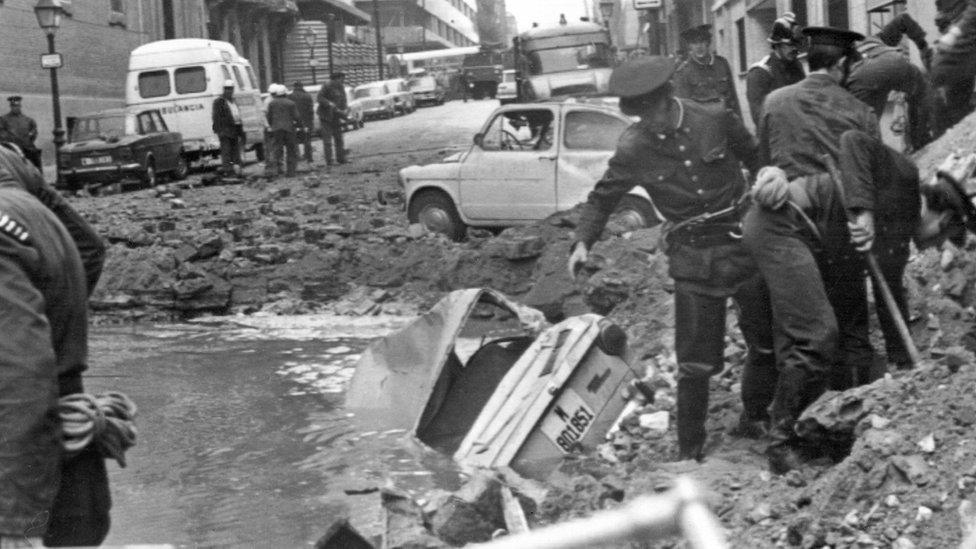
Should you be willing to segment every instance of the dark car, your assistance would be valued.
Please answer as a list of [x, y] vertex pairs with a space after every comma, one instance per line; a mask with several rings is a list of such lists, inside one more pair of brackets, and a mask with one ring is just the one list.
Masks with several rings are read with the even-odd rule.
[[428, 104], [441, 105], [445, 102], [446, 89], [432, 76], [423, 76], [409, 81], [408, 86], [414, 98], [415, 104], [420, 105]]
[[71, 191], [116, 183], [126, 179], [136, 179], [147, 185], [155, 185], [160, 174], [167, 174], [176, 179], [184, 179], [188, 174], [189, 168], [182, 149], [182, 135], [177, 132], [170, 132], [159, 111], [154, 109], [135, 113], [127, 112], [123, 109], [111, 109], [75, 118], [70, 124], [69, 141], [60, 151], [60, 172], [62, 185]]

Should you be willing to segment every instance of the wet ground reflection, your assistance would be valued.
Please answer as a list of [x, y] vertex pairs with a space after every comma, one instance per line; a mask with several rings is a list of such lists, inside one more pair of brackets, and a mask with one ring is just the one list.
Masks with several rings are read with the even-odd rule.
[[347, 516], [366, 534], [379, 534], [378, 487], [392, 479], [401, 488], [420, 491], [434, 486], [453, 487], [457, 479], [447, 459], [420, 451], [396, 432], [358, 433], [341, 408], [344, 389], [366, 340], [345, 337], [341, 330], [308, 334], [293, 331], [202, 325], [143, 328], [97, 328], [91, 336], [91, 368], [87, 381], [88, 392], [116, 389], [127, 393], [139, 405], [139, 444], [130, 452], [128, 469], [110, 465], [114, 503], [112, 530], [106, 544], [162, 543], [193, 546], [242, 546], [293, 547], [314, 544], [334, 517]]

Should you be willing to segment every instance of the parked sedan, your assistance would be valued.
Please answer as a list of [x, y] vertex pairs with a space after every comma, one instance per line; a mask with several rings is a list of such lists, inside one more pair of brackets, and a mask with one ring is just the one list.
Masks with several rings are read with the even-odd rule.
[[393, 94], [389, 90], [387, 84], [383, 82], [372, 82], [356, 86], [353, 91], [353, 98], [360, 101], [363, 106], [363, 113], [366, 118], [393, 118], [397, 113]]
[[409, 81], [408, 85], [416, 104], [419, 105], [429, 104], [436, 105], [443, 105], [445, 101], [446, 89], [432, 76], [422, 76]]
[[[633, 121], [605, 104], [567, 100], [501, 106], [491, 115], [467, 151], [446, 158], [443, 162], [424, 166], [410, 166], [399, 171], [399, 180], [405, 191], [407, 215], [411, 222], [423, 224], [428, 230], [443, 233], [456, 240], [464, 238], [468, 226], [498, 228], [532, 223], [582, 202], [606, 169], [621, 134]], [[621, 201], [616, 213], [618, 221], [631, 228], [649, 227], [658, 223], [660, 218], [645, 191], [638, 186]]]
[[396, 78], [383, 81], [387, 86], [388, 92], [392, 95], [396, 110], [402, 114], [406, 114], [414, 112], [416, 108], [414, 97], [410, 90], [406, 80], [402, 78]]
[[188, 174], [188, 164], [182, 150], [182, 135], [177, 132], [170, 132], [159, 111], [155, 109], [135, 113], [127, 112], [123, 109], [111, 109], [75, 118], [70, 125], [69, 142], [60, 149], [60, 180], [67, 189], [95, 188], [100, 185], [118, 182], [124, 179], [135, 178], [147, 185], [155, 185], [160, 174], [167, 174], [176, 179], [184, 179]]

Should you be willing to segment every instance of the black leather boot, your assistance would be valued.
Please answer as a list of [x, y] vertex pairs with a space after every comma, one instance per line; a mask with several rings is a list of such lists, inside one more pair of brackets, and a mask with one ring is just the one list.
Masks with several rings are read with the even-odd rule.
[[706, 432], [705, 423], [707, 418], [709, 394], [709, 377], [703, 377], [699, 378], [687, 377], [678, 381], [677, 400], [677, 425], [679, 460], [685, 460], [692, 459], [701, 460], [706, 439]]

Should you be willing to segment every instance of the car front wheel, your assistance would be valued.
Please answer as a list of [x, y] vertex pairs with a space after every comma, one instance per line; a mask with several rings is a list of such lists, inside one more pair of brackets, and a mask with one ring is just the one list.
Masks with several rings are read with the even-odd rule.
[[639, 196], [628, 194], [623, 197], [610, 218], [630, 230], [634, 230], [653, 227], [661, 223], [653, 207], [649, 201]]
[[460, 219], [453, 201], [444, 193], [437, 191], [422, 191], [411, 201], [408, 212], [408, 219], [413, 223], [420, 223], [429, 231], [445, 234], [454, 241], [459, 241], [463, 239], [466, 233], [466, 226]]

